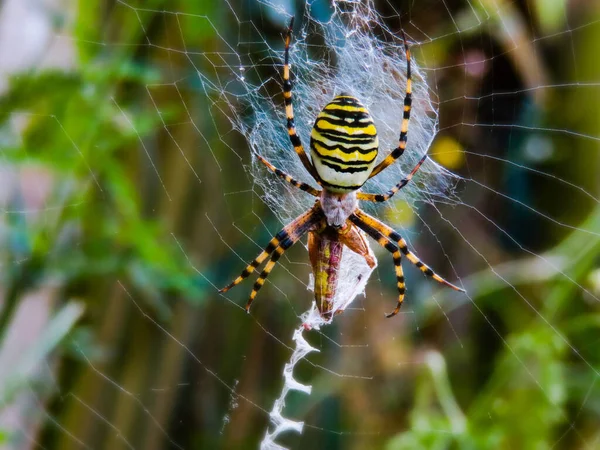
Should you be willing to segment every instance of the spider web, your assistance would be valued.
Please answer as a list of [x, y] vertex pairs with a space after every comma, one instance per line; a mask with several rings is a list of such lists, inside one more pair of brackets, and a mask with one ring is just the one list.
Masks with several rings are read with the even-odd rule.
[[[115, 84], [110, 119], [128, 133], [138, 148], [145, 216], [156, 221], [186, 272], [181, 285], [193, 285], [195, 297], [172, 285], [156, 292], [138, 288], [150, 283], [138, 266], [109, 277], [105, 303], [99, 310], [83, 298], [70, 302], [53, 317], [54, 290], [42, 289], [27, 297], [0, 352], [1, 368], [14, 364], [21, 345], [34, 348], [14, 371], [0, 369], [0, 439], [30, 448], [315, 448], [497, 448], [512, 444], [517, 447], [596, 448], [600, 443], [596, 425], [600, 412], [598, 337], [600, 222], [597, 107], [600, 91], [600, 74], [592, 61], [600, 26], [598, 7], [566, 3], [432, 0], [415, 2], [231, 0], [214, 5], [117, 0], [106, 24], [127, 24], [122, 33], [107, 32], [82, 43], [66, 24], [57, 30], [47, 23], [55, 10], [35, 10], [43, 43], [63, 51], [18, 58], [13, 71], [48, 65], [74, 67], [59, 57], [80, 44], [102, 49], [110, 55], [134, 47], [133, 60], [149, 61], [158, 75], [142, 82], [143, 90], [123, 94]], [[286, 253], [259, 294], [249, 317], [243, 309], [254, 277], [222, 296], [216, 291], [233, 279], [282, 227], [311, 206], [315, 199], [279, 180], [256, 159], [257, 153], [298, 180], [312, 183], [288, 141], [282, 94], [283, 31], [294, 14], [296, 23], [290, 52], [296, 125], [306, 149], [315, 115], [335, 95], [345, 91], [359, 98], [371, 112], [380, 135], [380, 160], [397, 144], [406, 82], [403, 29], [413, 53], [413, 105], [406, 152], [397, 162], [365, 185], [365, 192], [384, 192], [405, 177], [425, 152], [430, 156], [411, 183], [386, 204], [361, 206], [398, 230], [421, 258], [445, 278], [467, 289], [466, 295], [443, 289], [404, 260], [408, 296], [398, 318], [384, 319], [397, 300], [391, 256], [371, 241], [379, 265], [372, 272], [360, 257], [345, 249], [335, 309], [345, 310], [327, 325], [315, 312], [305, 240]], [[64, 136], [67, 157], [82, 160], [87, 188], [102, 195], [81, 200], [102, 211], [113, 191], [100, 174], [100, 161], [84, 150], [85, 136], [74, 133], [61, 112], [32, 110], [13, 112], [6, 148], [17, 146], [24, 121], [44, 121]], [[24, 206], [12, 210], [8, 198], [3, 199], [6, 222], [19, 218], [47, 223], [64, 212], [77, 216], [83, 207], [70, 196], [45, 195], [52, 183], [27, 166], [16, 171], [7, 163], [6, 185], [27, 184]], [[67, 342], [57, 350], [21, 341], [17, 330], [25, 327], [41, 340]], [[58, 268], [44, 287], [59, 285], [65, 275]], [[27, 315], [39, 301], [48, 306], [37, 319]], [[143, 109], [130, 107], [126, 96], [138, 96]], [[25, 385], [15, 400], [5, 386]], [[5, 266], [17, 269], [26, 259], [12, 258]], [[69, 324], [64, 337], [51, 326]], [[41, 254], [51, 260], [57, 249]]]

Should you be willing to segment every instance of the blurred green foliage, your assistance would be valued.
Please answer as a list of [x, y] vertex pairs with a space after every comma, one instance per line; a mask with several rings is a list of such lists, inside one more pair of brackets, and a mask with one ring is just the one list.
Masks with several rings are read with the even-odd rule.
[[[155, 222], [143, 216], [141, 201], [135, 187], [135, 174], [131, 170], [132, 166], [123, 164], [124, 159], [137, 160], [130, 153], [139, 143], [139, 139], [155, 127], [157, 122], [150, 114], [134, 113], [130, 119], [126, 111], [135, 106], [126, 102], [122, 104], [114, 96], [120, 85], [143, 86], [156, 79], [152, 71], [128, 63], [102, 64], [102, 71], [93, 66], [79, 73], [43, 72], [39, 74], [19, 75], [12, 80], [9, 91], [0, 101], [2, 113], [0, 125], [9, 128], [11, 117], [22, 111], [35, 111], [20, 135], [18, 146], [4, 153], [6, 162], [16, 166], [51, 167], [56, 181], [47, 203], [65, 205], [50, 223], [28, 222], [18, 214], [10, 215], [11, 225], [7, 239], [7, 261], [24, 260], [26, 264], [8, 264], [14, 272], [6, 272], [6, 281], [22, 289], [32, 287], [36, 281], [53, 275], [68, 283], [103, 276], [125, 276], [141, 288], [148, 291], [176, 289], [191, 293], [194, 288], [187, 264], [183, 263], [181, 253]], [[11, 202], [10, 209], [18, 212], [21, 207], [18, 196]]]

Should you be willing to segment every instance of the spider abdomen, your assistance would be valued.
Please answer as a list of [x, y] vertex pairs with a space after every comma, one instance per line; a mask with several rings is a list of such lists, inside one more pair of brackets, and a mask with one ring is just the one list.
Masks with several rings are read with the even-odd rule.
[[368, 178], [375, 164], [378, 152], [378, 141], [377, 132], [373, 121], [368, 111], [356, 98], [346, 95], [339, 95], [326, 105], [318, 115], [311, 133], [310, 145], [312, 160], [324, 187], [334, 192], [343, 193], [359, 189]]

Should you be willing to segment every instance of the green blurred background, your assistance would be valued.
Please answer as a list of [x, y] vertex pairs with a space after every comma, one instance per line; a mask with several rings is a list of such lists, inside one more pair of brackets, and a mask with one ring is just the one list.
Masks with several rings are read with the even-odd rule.
[[[0, 347], [0, 448], [64, 449], [257, 448], [268, 424], [268, 413], [283, 384], [282, 370], [291, 353], [291, 336], [312, 299], [304, 284], [309, 276], [306, 250], [295, 247], [263, 291], [250, 316], [241, 309], [252, 282], [225, 297], [216, 294], [281, 226], [248, 176], [249, 150], [242, 136], [226, 135], [227, 117], [217, 113], [196, 74], [216, 75], [221, 53], [244, 55], [243, 65], [260, 60], [260, 77], [277, 76], [278, 67], [252, 52], [265, 42], [279, 50], [285, 17], [255, 0], [4, 1], [0, 5], [1, 246]], [[290, 448], [481, 449], [600, 449], [600, 218], [599, 185], [600, 151], [600, 4], [590, 1], [416, 1], [375, 2], [387, 25], [425, 43], [414, 48], [416, 62], [427, 67], [429, 80], [439, 99], [441, 132], [431, 148], [431, 156], [466, 179], [459, 191], [462, 207], [432, 207], [385, 217], [398, 228], [406, 229], [422, 258], [445, 275], [452, 273], [449, 260], [467, 287], [470, 298], [440, 291], [406, 267], [411, 292], [404, 314], [389, 322], [382, 317], [396, 300], [391, 258], [378, 252], [379, 264], [357, 309], [340, 316], [320, 334], [306, 335], [319, 352], [297, 367], [296, 378], [314, 387], [312, 395], [290, 394], [285, 416], [307, 422], [302, 436], [291, 434], [279, 441]], [[303, 2], [274, 2], [302, 17]], [[313, 3], [313, 14], [328, 15], [327, 1]], [[438, 238], [448, 256], [434, 245]]]

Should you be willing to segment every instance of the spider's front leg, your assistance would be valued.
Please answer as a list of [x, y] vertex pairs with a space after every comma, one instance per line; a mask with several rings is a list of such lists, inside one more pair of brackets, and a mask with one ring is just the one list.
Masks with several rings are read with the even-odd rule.
[[403, 302], [405, 290], [404, 278], [401, 266], [401, 256], [400, 252], [406, 256], [408, 260], [416, 266], [427, 276], [432, 278], [436, 281], [460, 292], [465, 292], [465, 290], [449, 282], [440, 276], [425, 264], [413, 253], [408, 248], [405, 240], [396, 232], [393, 229], [365, 213], [358, 208], [349, 218], [350, 221], [374, 239], [383, 247], [392, 253], [396, 270], [396, 274], [398, 283], [399, 297], [397, 306], [392, 313], [385, 315], [390, 318], [398, 313]]
[[269, 243], [263, 252], [245, 268], [243, 272], [232, 283], [218, 291], [224, 293], [244, 280], [261, 264], [271, 255], [272, 256], [255, 283], [253, 289], [246, 306], [246, 311], [249, 311], [251, 304], [278, 260], [286, 250], [296, 243], [301, 237], [316, 226], [324, 217], [320, 206], [317, 202], [314, 207], [297, 218], [281, 230]]
[[[390, 313], [386, 314], [387, 318], [393, 317], [399, 312], [404, 300], [406, 288], [405, 287], [405, 280], [401, 263], [401, 254], [397, 246], [393, 244], [382, 234], [375, 229], [371, 229], [368, 233], [372, 238], [376, 240], [378, 244], [382, 246], [392, 254], [397, 282], [397, 286], [399, 295], [396, 308]], [[351, 218], [348, 222], [352, 223]]]

